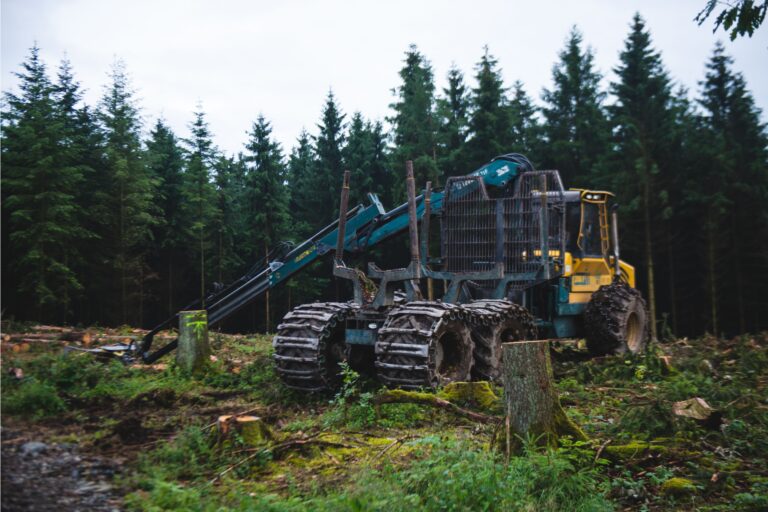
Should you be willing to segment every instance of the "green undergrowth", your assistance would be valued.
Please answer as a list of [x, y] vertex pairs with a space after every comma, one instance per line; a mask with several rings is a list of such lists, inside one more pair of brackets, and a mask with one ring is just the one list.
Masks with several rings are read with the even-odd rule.
[[153, 479], [146, 489], [129, 496], [127, 504], [131, 510], [153, 511], [168, 510], [209, 511], [219, 510], [316, 511], [360, 511], [364, 510], [399, 511], [509, 510], [514, 511], [547, 510], [597, 511], [614, 509], [606, 497], [609, 485], [584, 457], [568, 449], [529, 452], [524, 456], [511, 458], [508, 465], [498, 456], [465, 441], [444, 440], [435, 436], [411, 441], [413, 462], [407, 465], [386, 463], [378, 467], [362, 467], [340, 486], [331, 490], [316, 489], [306, 494], [294, 494], [290, 497], [269, 493], [252, 493], [242, 481], [218, 488], [208, 486], [186, 486], [159, 478]]

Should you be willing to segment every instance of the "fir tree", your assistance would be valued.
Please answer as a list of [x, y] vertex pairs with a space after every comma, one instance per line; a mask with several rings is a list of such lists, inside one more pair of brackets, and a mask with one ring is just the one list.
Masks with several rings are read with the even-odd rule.
[[167, 306], [166, 313], [171, 316], [176, 310], [177, 299], [182, 269], [178, 266], [183, 257], [186, 240], [184, 236], [185, 220], [182, 210], [183, 204], [182, 188], [184, 161], [184, 154], [175, 135], [162, 119], [158, 119], [146, 144], [146, 160], [149, 171], [157, 183], [157, 200], [160, 205], [161, 219], [154, 227], [153, 257], [151, 266], [159, 271], [164, 276], [161, 280], [162, 291], [160, 295], [164, 297], [162, 304]]
[[659, 220], [658, 213], [664, 209], [664, 199], [667, 195], [664, 182], [670, 171], [665, 164], [666, 158], [673, 152], [664, 136], [671, 131], [673, 123], [672, 98], [669, 78], [662, 64], [660, 54], [652, 48], [650, 35], [641, 16], [636, 13], [623, 51], [620, 55], [620, 64], [615, 70], [620, 81], [611, 83], [611, 89], [617, 100], [610, 108], [615, 136], [615, 172], [611, 173], [614, 187], [619, 193], [621, 202], [628, 205], [629, 225], [636, 221], [641, 227], [643, 245], [642, 250], [645, 266], [648, 302], [650, 315], [649, 321], [652, 338], [657, 338], [657, 315], [654, 268], [654, 242]]
[[303, 129], [290, 155], [287, 170], [287, 182], [290, 193], [289, 208], [292, 218], [292, 230], [295, 238], [302, 240], [311, 235], [316, 222], [313, 218], [316, 214], [312, 209], [314, 192], [312, 188], [315, 177], [316, 159], [310, 135]]
[[733, 60], [726, 55], [723, 46], [718, 43], [707, 66], [700, 103], [705, 111], [705, 124], [709, 133], [708, 148], [712, 155], [711, 185], [703, 191], [703, 202], [710, 203], [706, 210], [706, 218], [715, 217], [707, 223], [711, 274], [711, 295], [713, 329], [717, 335], [718, 304], [716, 272], [721, 267], [715, 259], [717, 254], [722, 252], [731, 269], [724, 280], [723, 296], [735, 297], [726, 304], [733, 305], [728, 312], [739, 321], [730, 328], [745, 332], [747, 328], [747, 318], [757, 316], [763, 287], [768, 285], [768, 262], [765, 257], [768, 252], [768, 220], [765, 215], [754, 215], [768, 203], [768, 177], [765, 171], [768, 166], [768, 138], [758, 110], [742, 76], [732, 71]]
[[470, 136], [467, 143], [468, 161], [472, 167], [478, 167], [497, 155], [509, 152], [512, 142], [511, 116], [509, 114], [507, 97], [497, 60], [489, 52], [488, 47], [484, 47], [484, 53], [476, 67], [477, 71], [475, 77], [478, 86], [473, 89], [472, 100], [472, 108], [469, 122]]
[[405, 163], [408, 159], [414, 162], [414, 173], [419, 187], [429, 180], [437, 184], [438, 172], [436, 159], [437, 145], [437, 122], [434, 110], [435, 106], [433, 73], [430, 62], [420, 53], [415, 45], [411, 45], [405, 55], [405, 63], [399, 74], [402, 84], [392, 91], [397, 100], [389, 106], [394, 111], [394, 115], [388, 119], [392, 126], [395, 147], [391, 155], [395, 181], [396, 197], [401, 199], [405, 197], [404, 179]]
[[371, 168], [372, 164], [373, 142], [371, 135], [361, 114], [357, 111], [352, 118], [346, 138], [346, 144], [342, 151], [345, 169], [351, 172], [350, 206], [363, 202], [366, 194], [373, 191], [373, 183], [374, 177]]
[[[69, 299], [71, 292], [82, 288], [82, 283], [71, 267], [79, 256], [77, 249], [79, 242], [89, 234], [81, 227], [82, 210], [77, 202], [77, 191], [83, 180], [83, 172], [71, 159], [72, 143], [68, 140], [65, 123], [55, 101], [55, 89], [47, 74], [45, 65], [39, 57], [39, 48], [35, 46], [22, 66], [23, 70], [15, 74], [19, 80], [19, 95], [6, 93], [7, 108], [3, 113], [2, 168], [3, 205], [10, 234], [8, 240], [13, 247], [13, 253], [5, 253], [4, 262], [9, 259], [11, 273], [4, 273], [4, 281], [13, 274], [12, 283], [19, 288], [21, 299], [19, 314], [32, 317], [22, 309], [25, 304], [35, 308], [37, 319], [57, 318], [65, 321], [70, 308]], [[57, 307], [59, 314], [54, 317], [52, 307]]]
[[214, 222], [215, 238], [215, 251], [212, 258], [212, 266], [215, 270], [215, 278], [218, 283], [223, 284], [230, 282], [241, 273], [244, 261], [239, 254], [240, 242], [245, 242], [244, 237], [240, 237], [245, 228], [245, 219], [243, 213], [243, 197], [245, 189], [245, 164], [242, 160], [231, 157], [219, 156], [214, 164], [217, 214]]
[[342, 148], [345, 142], [344, 127], [344, 115], [338, 106], [333, 92], [329, 91], [323, 110], [321, 122], [318, 126], [319, 132], [314, 139], [314, 144], [316, 157], [315, 174], [312, 183], [312, 193], [309, 203], [312, 207], [313, 217], [312, 227], [317, 229], [330, 223], [337, 215], [337, 208], [343, 173], [343, 163]]
[[105, 187], [95, 193], [95, 213], [101, 221], [101, 234], [110, 267], [114, 270], [114, 275], [105, 270], [105, 275], [118, 277], [113, 281], [119, 283], [120, 322], [129, 322], [129, 312], [132, 308], [139, 314], [131, 320], [141, 322], [142, 318], [145, 279], [147, 275], [146, 256], [152, 236], [151, 227], [157, 222], [157, 209], [155, 201], [155, 184], [142, 157], [140, 137], [141, 122], [123, 62], [118, 61], [111, 71], [111, 82], [106, 88], [100, 105], [99, 118], [105, 137]]
[[603, 159], [608, 149], [609, 130], [606, 117], [602, 105], [605, 95], [600, 89], [601, 76], [594, 68], [594, 55], [590, 48], [583, 49], [583, 39], [581, 33], [574, 27], [571, 31], [565, 47], [559, 54], [559, 62], [553, 67], [552, 76], [554, 87], [550, 90], [545, 89], [542, 95], [545, 105], [542, 110], [545, 120], [544, 129], [547, 142], [544, 148], [544, 167], [559, 169], [564, 182], [568, 185], [585, 186], [584, 181], [589, 179], [589, 174]]
[[[253, 125], [246, 148], [247, 152], [245, 158], [247, 164], [246, 179], [246, 212], [248, 223], [246, 230], [249, 236], [251, 261], [264, 261], [265, 265], [269, 263], [270, 249], [275, 247], [287, 229], [289, 219], [287, 210], [289, 198], [285, 183], [285, 175], [282, 152], [279, 144], [273, 140], [270, 123], [261, 114]], [[265, 298], [266, 313], [265, 317], [267, 333], [271, 325], [270, 301], [269, 292]]]
[[511, 143], [510, 148], [516, 152], [522, 153], [530, 156], [534, 161], [539, 153], [541, 134], [541, 127], [536, 117], [537, 109], [534, 105], [531, 99], [524, 90], [522, 82], [516, 81], [513, 85], [513, 94], [509, 104], [509, 108], [511, 137]]
[[201, 303], [205, 306], [206, 286], [209, 274], [213, 274], [213, 269], [206, 263], [213, 246], [212, 233], [217, 214], [215, 189], [212, 179], [212, 170], [217, 154], [204, 113], [199, 107], [190, 126], [191, 137], [184, 141], [186, 146], [186, 162], [181, 191], [184, 202], [183, 209], [189, 246], [197, 256], [196, 272], [200, 286], [199, 295]]
[[440, 148], [438, 161], [441, 173], [446, 176], [453, 176], [467, 174], [470, 170], [465, 160], [464, 148], [468, 132], [468, 115], [470, 106], [468, 90], [464, 82], [464, 75], [454, 64], [447, 74], [448, 85], [443, 91], [443, 97], [437, 99], [437, 114], [439, 121], [438, 139]]

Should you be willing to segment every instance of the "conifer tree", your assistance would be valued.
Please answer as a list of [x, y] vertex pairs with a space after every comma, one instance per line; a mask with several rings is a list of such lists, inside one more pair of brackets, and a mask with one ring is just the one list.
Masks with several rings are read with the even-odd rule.
[[650, 35], [641, 16], [637, 13], [633, 19], [630, 33], [620, 54], [620, 65], [614, 70], [620, 80], [611, 84], [611, 90], [616, 98], [615, 104], [611, 106], [610, 111], [614, 127], [616, 152], [611, 180], [620, 196], [620, 202], [627, 205], [628, 224], [631, 228], [633, 222], [640, 225], [648, 305], [650, 314], [649, 322], [652, 338], [657, 338], [657, 316], [654, 263], [656, 231], [660, 228], [658, 215], [664, 208], [663, 200], [667, 195], [664, 181], [671, 170], [666, 167], [666, 158], [673, 152], [664, 136], [671, 131], [673, 123], [672, 98], [669, 78], [662, 64], [660, 54], [652, 48]]
[[245, 189], [245, 163], [240, 159], [219, 155], [214, 164], [217, 212], [214, 224], [215, 228], [215, 250], [211, 261], [216, 281], [221, 284], [229, 283], [241, 273], [244, 261], [239, 253], [240, 241], [245, 242], [244, 237], [239, 236], [245, 229], [245, 219], [243, 215], [243, 197]]
[[337, 216], [337, 207], [343, 174], [343, 161], [342, 148], [345, 142], [344, 121], [345, 116], [338, 106], [333, 92], [329, 90], [322, 114], [321, 122], [318, 126], [319, 132], [314, 139], [316, 162], [310, 203], [313, 213], [313, 219], [312, 228], [317, 229], [326, 225]]
[[478, 85], [472, 91], [472, 106], [469, 123], [470, 131], [470, 136], [467, 142], [468, 161], [473, 168], [478, 167], [497, 155], [508, 152], [513, 144], [512, 138], [511, 118], [508, 108], [509, 104], [497, 60], [490, 53], [486, 45], [483, 55], [477, 65], [475, 78]]
[[213, 231], [217, 214], [215, 189], [212, 179], [212, 170], [217, 154], [204, 112], [199, 108], [194, 114], [194, 120], [190, 125], [191, 137], [185, 140], [186, 150], [186, 160], [181, 191], [183, 199], [183, 209], [189, 246], [196, 258], [196, 273], [200, 287], [198, 291], [201, 303], [205, 306], [206, 284], [214, 273], [207, 261], [213, 246]]
[[350, 178], [352, 185], [350, 192], [350, 206], [361, 202], [367, 192], [372, 190], [373, 178], [370, 168], [370, 156], [372, 152], [372, 141], [361, 113], [356, 111], [352, 117], [346, 137], [346, 143], [342, 150], [345, 169], [351, 172]]
[[405, 55], [405, 63], [399, 74], [402, 84], [392, 91], [397, 100], [389, 106], [395, 113], [387, 120], [392, 124], [394, 147], [391, 157], [395, 188], [395, 196], [399, 199], [405, 198], [404, 177], [405, 161], [412, 160], [414, 164], [414, 173], [419, 187], [429, 180], [437, 184], [438, 173], [437, 162], [437, 121], [435, 113], [435, 89], [431, 64], [419, 51], [415, 45], [411, 45]]
[[[280, 241], [287, 229], [289, 220], [287, 209], [289, 200], [288, 192], [285, 185], [285, 175], [282, 152], [279, 144], [273, 140], [271, 125], [263, 116], [260, 114], [249, 133], [249, 140], [246, 146], [245, 162], [247, 163], [246, 178], [246, 216], [248, 224], [246, 231], [250, 240], [250, 255], [253, 262], [261, 260], [268, 265], [270, 250]], [[266, 331], [269, 332], [271, 325], [270, 298], [267, 292], [265, 299], [265, 311]]]
[[704, 122], [709, 133], [708, 148], [712, 156], [711, 186], [702, 191], [702, 201], [709, 204], [706, 210], [707, 225], [707, 247], [713, 329], [716, 334], [719, 319], [717, 273], [721, 266], [716, 258], [720, 254], [730, 263], [722, 295], [735, 298], [723, 303], [734, 306], [726, 312], [738, 321], [730, 328], [745, 332], [747, 328], [747, 318], [756, 316], [763, 286], [768, 285], [768, 262], [765, 257], [768, 252], [768, 220], [765, 215], [754, 214], [764, 208], [768, 199], [768, 138], [758, 110], [742, 76], [732, 71], [733, 60], [725, 54], [723, 46], [718, 43], [707, 66], [700, 102], [705, 112]]
[[312, 188], [315, 177], [316, 159], [311, 137], [306, 130], [302, 130], [290, 155], [287, 170], [287, 178], [288, 188], [290, 192], [289, 209], [292, 219], [292, 230], [295, 239], [302, 240], [313, 234], [312, 229], [316, 222], [313, 218], [316, 213], [312, 210], [314, 190]]
[[183, 259], [186, 240], [184, 235], [185, 219], [182, 209], [184, 201], [182, 194], [184, 155], [176, 136], [160, 117], [150, 133], [150, 137], [146, 144], [146, 160], [149, 171], [157, 183], [157, 200], [160, 206], [161, 218], [154, 227], [154, 239], [151, 266], [162, 275], [160, 295], [165, 298], [161, 302], [166, 308], [165, 312], [170, 315], [176, 311], [176, 307], [182, 270], [179, 265]]
[[468, 132], [469, 96], [463, 73], [454, 65], [450, 69], [447, 76], [448, 86], [443, 89], [443, 96], [437, 99], [437, 114], [439, 121], [438, 137], [440, 150], [438, 162], [441, 173], [445, 176], [453, 176], [466, 174], [471, 171], [465, 160], [464, 148]]
[[536, 117], [537, 109], [532, 100], [525, 91], [522, 82], [516, 81], [513, 85], [513, 94], [509, 103], [511, 138], [510, 149], [515, 152], [522, 153], [530, 157], [533, 162], [537, 161], [539, 152], [541, 136], [541, 127]]
[[600, 89], [601, 76], [595, 69], [593, 51], [589, 48], [584, 49], [582, 35], [574, 26], [569, 35], [565, 47], [559, 54], [559, 60], [554, 66], [552, 72], [553, 88], [544, 90], [542, 96], [545, 105], [542, 111], [546, 122], [543, 126], [547, 142], [544, 146], [543, 167], [559, 169], [565, 185], [586, 186], [584, 181], [589, 179], [589, 174], [603, 159], [608, 149], [609, 135], [607, 119], [602, 105], [605, 95]]
[[[141, 122], [124, 64], [119, 60], [113, 67], [111, 74], [111, 82], [106, 88], [100, 105], [99, 118], [105, 137], [105, 187], [94, 192], [95, 213], [101, 222], [101, 236], [112, 273], [105, 269], [104, 275], [119, 284], [120, 321], [126, 324], [129, 320], [141, 322], [144, 296], [144, 286], [147, 275], [146, 256], [152, 236], [151, 227], [157, 222], [157, 207], [155, 201], [155, 183], [147, 168], [142, 156], [140, 137]], [[129, 319], [129, 313], [132, 309], [139, 314]]]
[[[82, 169], [75, 165], [70, 157], [72, 149], [61, 113], [55, 102], [55, 88], [48, 77], [45, 64], [41, 60], [38, 47], [34, 45], [18, 76], [20, 94], [6, 93], [7, 108], [3, 112], [2, 165], [3, 169], [2, 186], [6, 225], [10, 233], [8, 240], [13, 247], [13, 251], [4, 253], [4, 261], [10, 258], [9, 273], [4, 273], [4, 281], [14, 275], [10, 282], [17, 286], [21, 300], [19, 314], [32, 317], [22, 309], [25, 305], [34, 308], [37, 320], [56, 319], [65, 322], [70, 308], [69, 299], [71, 292], [82, 288], [81, 282], [72, 267], [79, 255], [77, 245], [88, 233], [79, 225], [82, 212], [76, 200], [77, 191], [83, 180]], [[54, 306], [58, 314], [54, 316]]]

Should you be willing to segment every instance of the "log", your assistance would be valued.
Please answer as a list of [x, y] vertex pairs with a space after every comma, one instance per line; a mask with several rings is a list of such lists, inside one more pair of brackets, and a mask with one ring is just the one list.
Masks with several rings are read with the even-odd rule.
[[428, 393], [395, 389], [384, 391], [375, 397], [374, 403], [377, 407], [382, 404], [389, 403], [412, 403], [445, 409], [464, 417], [482, 423], [495, 423], [500, 419], [496, 417], [474, 412], [457, 406], [449, 401]]
[[192, 374], [204, 372], [209, 363], [210, 349], [208, 337], [207, 311], [203, 310], [183, 311], [179, 313], [179, 329], [178, 346], [176, 356], [177, 365], [185, 372]]
[[561, 405], [555, 389], [551, 364], [549, 342], [545, 340], [502, 343], [503, 374], [506, 408], [506, 451], [508, 456], [521, 450], [523, 444], [531, 441], [541, 445], [555, 446], [559, 436], [569, 435], [578, 440], [588, 440], [584, 432], [568, 418]]

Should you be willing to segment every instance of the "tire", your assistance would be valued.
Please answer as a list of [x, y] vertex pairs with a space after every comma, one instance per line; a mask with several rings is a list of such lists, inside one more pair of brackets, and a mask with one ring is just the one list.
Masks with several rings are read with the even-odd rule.
[[602, 286], [593, 295], [585, 311], [584, 318], [587, 346], [590, 353], [594, 355], [621, 354], [629, 353], [634, 354], [642, 353], [646, 349], [649, 337], [648, 330], [648, 314], [646, 304], [640, 292], [623, 282], [616, 282], [609, 285]]
[[336, 390], [341, 384], [340, 363], [346, 361], [348, 353], [345, 341], [345, 319], [358, 306], [348, 303], [313, 303], [298, 306], [284, 316], [282, 323], [277, 327], [277, 333], [273, 340], [274, 353], [273, 357], [278, 375], [287, 387], [305, 392], [323, 392]]
[[503, 342], [536, 339], [536, 329], [534, 320], [530, 313], [523, 307], [505, 300], [479, 300], [463, 306], [473, 313], [477, 321], [472, 327], [471, 336], [474, 345], [474, 364], [472, 370], [472, 381], [484, 381], [501, 382], [501, 346]]
[[457, 306], [438, 302], [416, 301], [392, 309], [379, 333], [375, 348], [377, 373], [380, 381], [389, 387], [399, 387], [407, 389], [436, 388], [451, 382], [469, 380], [473, 362], [473, 346], [468, 325], [464, 319], [463, 310]]

